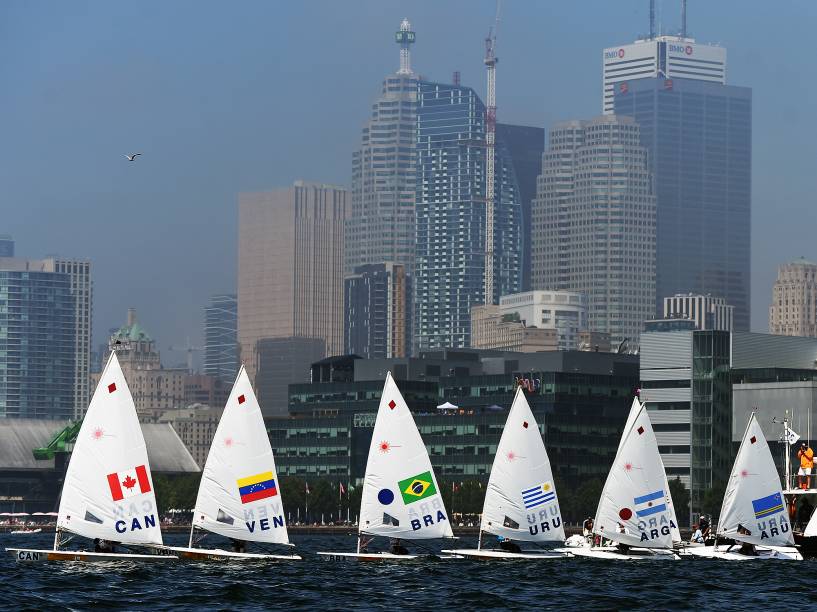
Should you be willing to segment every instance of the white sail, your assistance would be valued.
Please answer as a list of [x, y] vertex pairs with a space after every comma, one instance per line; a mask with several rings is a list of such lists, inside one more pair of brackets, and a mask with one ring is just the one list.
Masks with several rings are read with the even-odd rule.
[[[671, 528], [672, 534], [672, 540], [679, 543], [682, 541], [678, 524], [677, 516], [672, 502], [668, 480], [666, 476], [666, 471], [663, 467], [663, 460], [662, 463], [662, 470], [664, 474], [665, 485], [664, 489], [667, 493], [666, 497], [668, 509], [670, 513], [672, 526]], [[626, 432], [631, 428], [632, 424], [637, 417], [642, 407], [642, 404], [636, 395], [633, 400], [626, 424], [623, 431]], [[623, 435], [619, 443], [618, 451], [619, 453], [624, 442], [625, 438]]]
[[449, 520], [427, 451], [411, 414], [396, 384], [389, 373], [386, 379], [374, 428], [367, 464], [361, 503], [360, 533], [398, 538], [419, 539], [454, 537]]
[[516, 393], [496, 452], [486, 493], [481, 526], [482, 531], [515, 540], [540, 542], [555, 541], [564, 541], [565, 536], [551, 467], [540, 432], [521, 386]]
[[812, 515], [803, 533], [804, 537], [813, 537], [817, 536], [817, 511], [813, 511]]
[[57, 521], [57, 527], [89, 538], [97, 538], [129, 544], [162, 544], [159, 518], [145, 443], [133, 400], [115, 352], [112, 352], [92, 398], [76, 440], [65, 477]]
[[628, 418], [628, 428], [623, 433], [622, 441], [604, 487], [594, 523], [594, 531], [605, 538], [624, 544], [649, 548], [671, 548], [673, 543], [673, 529], [677, 527], [663, 465], [659, 453], [654, 433], [645, 406], [640, 406], [634, 418]]
[[792, 532], [785, 501], [781, 488], [781, 482], [766, 440], [753, 412], [750, 417], [729, 479], [717, 525], [717, 535], [754, 544], [774, 546], [789, 546], [794, 544]]
[[214, 436], [203, 471], [193, 517], [193, 526], [231, 538], [249, 541], [273, 543], [289, 543], [279, 481], [272, 451], [260, 407], [243, 365], [239, 372]]

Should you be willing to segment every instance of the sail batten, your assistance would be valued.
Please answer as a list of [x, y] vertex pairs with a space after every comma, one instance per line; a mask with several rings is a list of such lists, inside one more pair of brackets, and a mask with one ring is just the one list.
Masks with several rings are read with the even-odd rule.
[[780, 479], [765, 437], [754, 413], [751, 413], [726, 489], [717, 527], [717, 535], [748, 543], [772, 546], [793, 546], [794, 541]]
[[521, 387], [517, 391], [498, 446], [486, 492], [481, 527], [483, 532], [515, 540], [537, 542], [564, 541], [565, 535], [551, 466], [538, 426]]
[[677, 530], [677, 523], [664, 469], [651, 423], [645, 406], [634, 403], [624, 430], [617, 454], [603, 490], [594, 524], [594, 532], [617, 543], [648, 548], [673, 548], [673, 532]]
[[63, 487], [57, 522], [58, 529], [89, 538], [97, 538], [129, 544], [162, 544], [159, 518], [145, 443], [133, 400], [115, 352], [112, 351], [86, 413], [72, 452]]
[[243, 365], [238, 374], [215, 433], [203, 471], [193, 517], [193, 525], [197, 528], [238, 540], [283, 544], [289, 543], [278, 476], [272, 451], [260, 407]]
[[412, 416], [390, 372], [386, 379], [376, 419], [366, 467], [361, 504], [359, 530], [361, 534], [411, 539], [423, 539], [453, 537], [450, 520], [444, 505], [440, 489], [425, 446]]

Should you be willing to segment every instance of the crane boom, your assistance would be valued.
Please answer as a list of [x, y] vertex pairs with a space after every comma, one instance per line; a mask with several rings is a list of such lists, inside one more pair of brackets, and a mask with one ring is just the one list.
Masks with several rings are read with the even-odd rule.
[[494, 303], [494, 241], [495, 175], [496, 110], [496, 66], [498, 59], [495, 54], [496, 42], [496, 33], [498, 29], [499, 17], [499, 0], [498, 0], [494, 28], [489, 30], [488, 36], [485, 40], [486, 52], [484, 61], [487, 71], [486, 122], [486, 187], [485, 192], [486, 200], [485, 249], [484, 300], [485, 305]]

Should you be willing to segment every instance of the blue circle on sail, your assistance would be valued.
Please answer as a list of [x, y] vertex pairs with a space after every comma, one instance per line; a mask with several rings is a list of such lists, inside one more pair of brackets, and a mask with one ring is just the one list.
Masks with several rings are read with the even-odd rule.
[[392, 491], [388, 489], [381, 489], [378, 493], [378, 501], [383, 505], [387, 505], [391, 504], [394, 500], [394, 495]]

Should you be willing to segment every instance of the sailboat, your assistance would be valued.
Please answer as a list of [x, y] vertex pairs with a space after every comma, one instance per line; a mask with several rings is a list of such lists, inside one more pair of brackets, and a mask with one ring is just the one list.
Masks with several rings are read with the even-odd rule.
[[122, 560], [157, 561], [177, 559], [173, 554], [141, 554], [121, 552], [98, 552], [62, 549], [75, 536], [115, 543], [122, 548], [161, 546], [162, 540], [157, 507], [145, 443], [133, 400], [115, 352], [112, 351], [91, 401], [78, 434], [66, 473], [58, 514], [54, 544], [51, 550], [6, 548], [19, 561], [99, 561]]
[[[766, 440], [754, 411], [750, 416], [729, 480], [722, 505], [716, 531], [715, 546], [691, 547], [685, 550], [684, 555], [731, 560], [764, 559], [802, 560], [802, 556], [794, 546], [792, 530], [778, 473]], [[727, 538], [749, 545], [744, 547], [717, 543], [718, 538]]]
[[565, 535], [551, 467], [539, 429], [521, 386], [516, 392], [496, 453], [486, 491], [477, 549], [442, 550], [446, 552], [473, 559], [542, 559], [563, 558], [565, 553], [551, 553], [541, 550], [513, 551], [501, 548], [483, 547], [483, 534], [491, 534], [504, 540], [519, 541], [541, 544], [564, 541]]
[[301, 560], [300, 556], [292, 554], [272, 554], [196, 547], [196, 530], [203, 532], [202, 538], [210, 533], [228, 537], [241, 549], [246, 542], [292, 546], [288, 537], [281, 492], [273, 454], [260, 407], [245, 369], [242, 364], [215, 433], [204, 468], [195, 506], [188, 547], [163, 547], [185, 559], [204, 560], [247, 559], [262, 560]]
[[677, 520], [672, 503], [665, 472], [646, 407], [636, 400], [627, 421], [617, 453], [603, 490], [593, 527], [594, 533], [619, 545], [617, 546], [582, 546], [556, 549], [561, 552], [569, 552], [577, 556], [607, 559], [679, 559], [673, 551], [674, 533], [677, 529]]
[[366, 549], [371, 539], [378, 537], [407, 541], [454, 537], [449, 520], [427, 451], [413, 418], [390, 372], [386, 379], [376, 419], [364, 478], [357, 548], [357, 552], [318, 552], [321, 556], [334, 560], [383, 560], [398, 561], [418, 559], [418, 554], [395, 554], [391, 552], [371, 552]]

